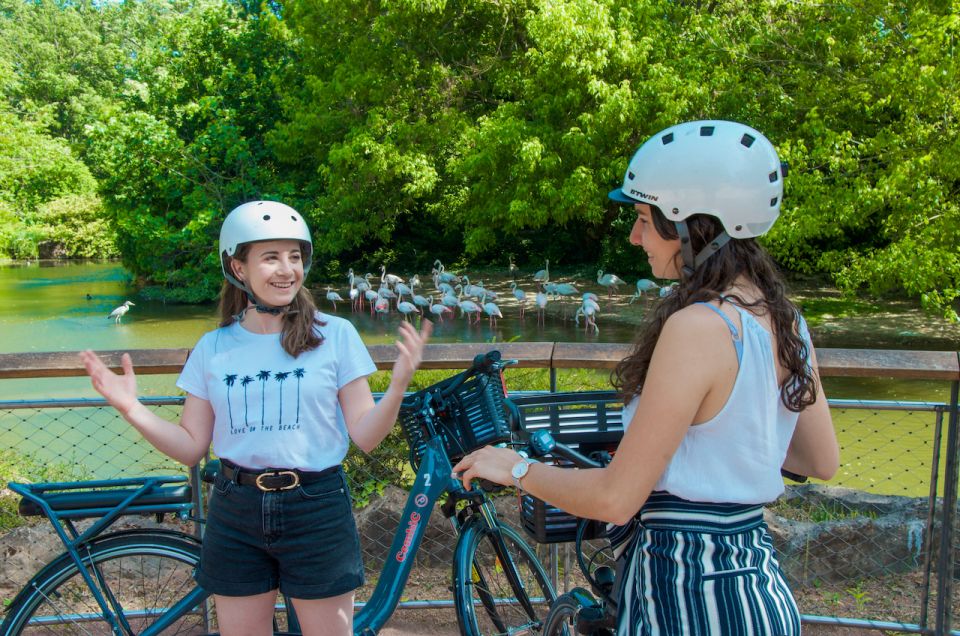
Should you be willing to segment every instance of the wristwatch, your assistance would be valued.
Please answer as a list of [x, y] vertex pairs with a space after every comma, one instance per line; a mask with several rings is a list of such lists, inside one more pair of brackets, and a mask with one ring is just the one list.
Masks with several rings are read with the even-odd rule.
[[515, 486], [519, 491], [521, 488], [521, 480], [527, 473], [531, 464], [536, 463], [535, 461], [527, 458], [523, 458], [513, 466], [511, 470], [511, 474], [513, 478]]

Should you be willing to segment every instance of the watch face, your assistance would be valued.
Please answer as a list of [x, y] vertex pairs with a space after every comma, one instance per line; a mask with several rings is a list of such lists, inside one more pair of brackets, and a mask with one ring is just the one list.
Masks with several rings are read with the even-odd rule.
[[522, 460], [514, 465], [511, 472], [514, 479], [519, 479], [526, 475], [529, 468], [529, 464], [526, 460]]

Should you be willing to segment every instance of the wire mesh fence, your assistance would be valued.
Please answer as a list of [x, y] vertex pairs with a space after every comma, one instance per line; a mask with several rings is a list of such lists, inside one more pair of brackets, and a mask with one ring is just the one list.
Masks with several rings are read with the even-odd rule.
[[[954, 556], [959, 548], [956, 532], [948, 533], [949, 543], [942, 544], [944, 512], [956, 510], [956, 491], [948, 479], [947, 420], [951, 405], [921, 402], [833, 401], [831, 405], [841, 448], [842, 469], [830, 484], [788, 485], [786, 494], [767, 509], [766, 517], [783, 566], [807, 622], [827, 622], [920, 632], [928, 625], [947, 623], [958, 600], [952, 586]], [[89, 399], [0, 403], [0, 481], [64, 481], [184, 473], [187, 469], [156, 451], [112, 409]], [[381, 565], [387, 558], [413, 476], [403, 440], [396, 431], [370, 456], [352, 450], [345, 463], [355, 503], [367, 567], [367, 583], [357, 596], [362, 601], [372, 592]], [[413, 573], [403, 596], [405, 601], [449, 602], [451, 562], [456, 536], [451, 526], [438, 511], [431, 518]], [[555, 548], [539, 546], [540, 557], [550, 562], [561, 588], [583, 584], [568, 543]], [[151, 398], [148, 405], [160, 416], [175, 421], [179, 416], [181, 398]], [[501, 515], [519, 528], [516, 494], [507, 490], [498, 503]], [[10, 493], [4, 493], [8, 526], [13, 515]], [[5, 563], [11, 586], [16, 585], [15, 575]], [[951, 528], [956, 525], [956, 515], [946, 515]], [[939, 595], [951, 600], [945, 605], [937, 603]]]

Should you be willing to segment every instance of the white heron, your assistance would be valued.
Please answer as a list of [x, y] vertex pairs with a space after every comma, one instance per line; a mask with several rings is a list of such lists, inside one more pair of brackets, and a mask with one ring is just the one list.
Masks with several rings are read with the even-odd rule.
[[608, 297], [610, 297], [612, 293], [617, 293], [619, 285], [626, 284], [623, 280], [614, 274], [604, 274], [602, 269], [599, 269], [597, 275], [597, 283], [607, 288]]
[[129, 301], [125, 301], [122, 305], [116, 308], [109, 314], [108, 318], [115, 318], [115, 323], [118, 324], [121, 322], [121, 318], [128, 312], [130, 306], [135, 306], [135, 303]]

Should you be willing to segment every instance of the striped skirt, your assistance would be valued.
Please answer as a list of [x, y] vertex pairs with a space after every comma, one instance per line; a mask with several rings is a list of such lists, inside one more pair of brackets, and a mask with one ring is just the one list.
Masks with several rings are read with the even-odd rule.
[[695, 636], [792, 636], [800, 633], [799, 611], [779, 567], [763, 517], [762, 506], [689, 502], [664, 492], [654, 492], [639, 513], [640, 522], [629, 549], [621, 580], [618, 634], [624, 636], [690, 635]]

